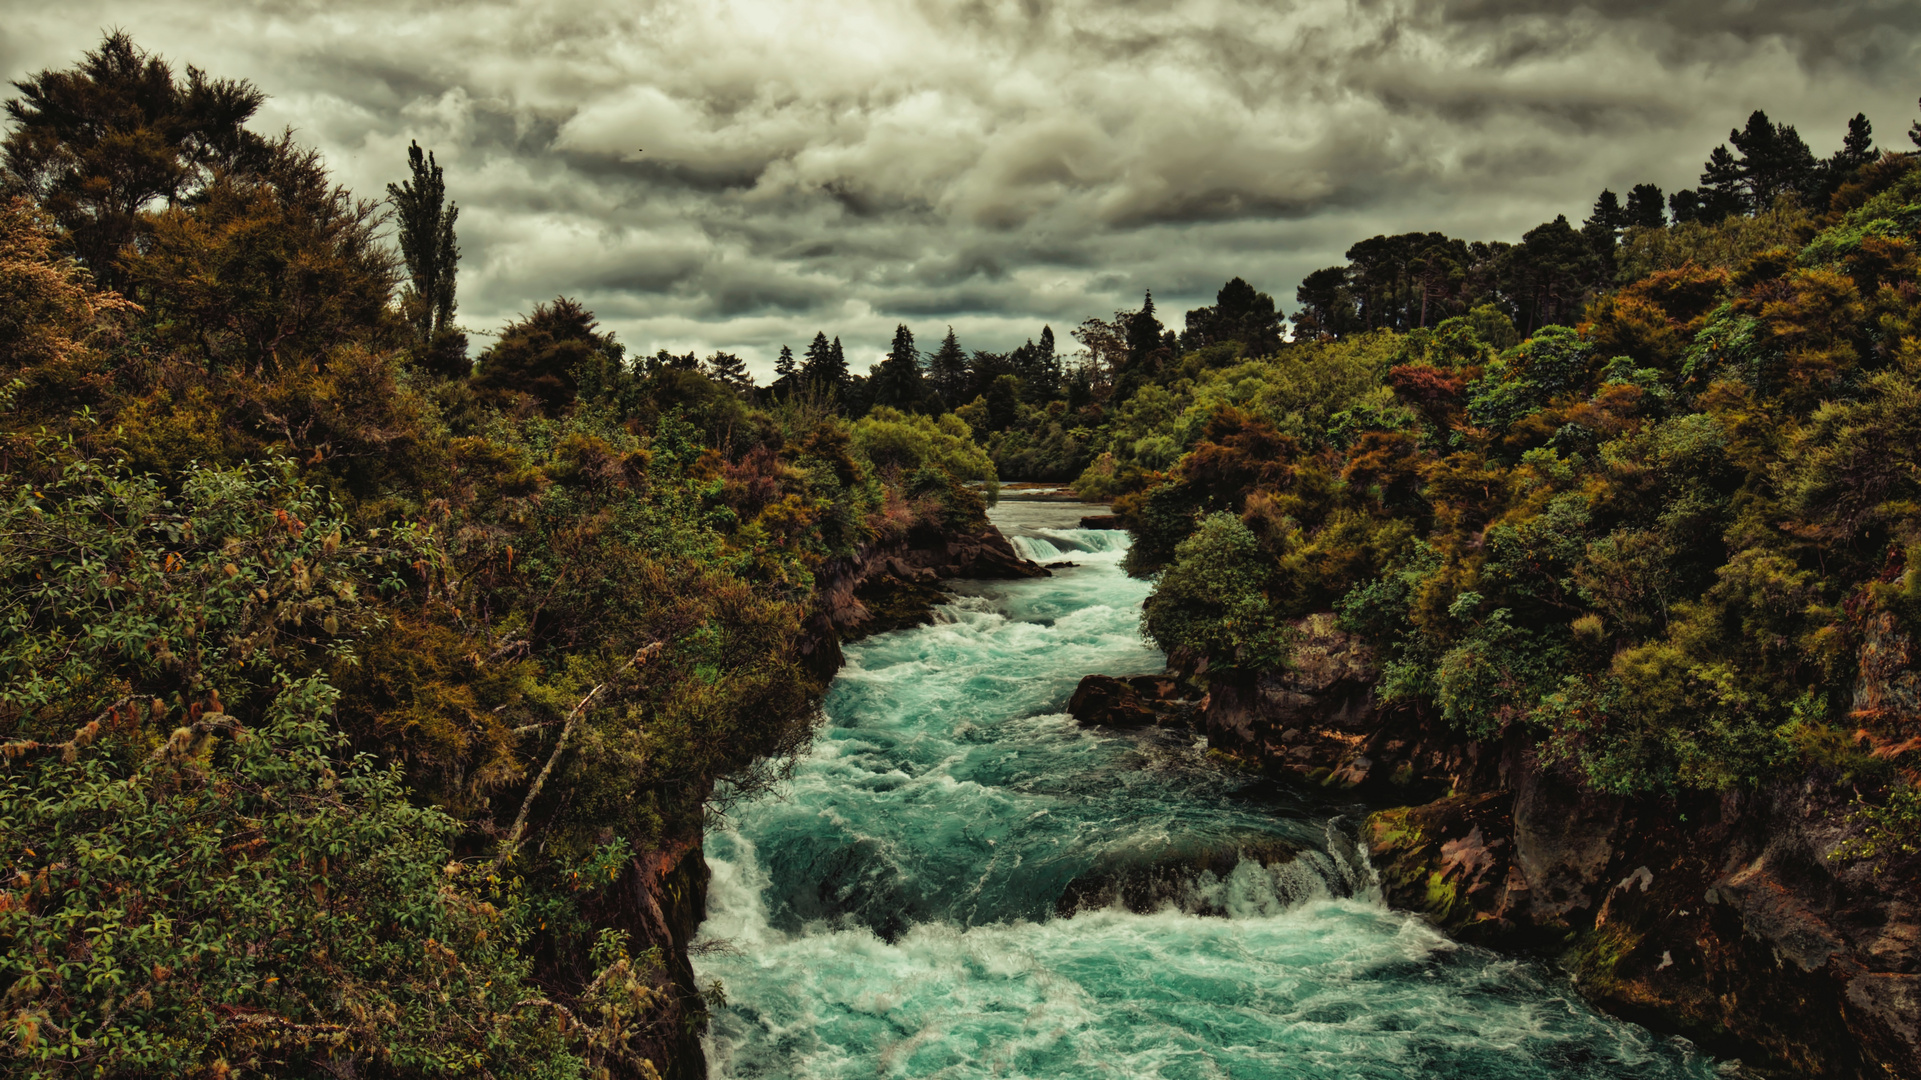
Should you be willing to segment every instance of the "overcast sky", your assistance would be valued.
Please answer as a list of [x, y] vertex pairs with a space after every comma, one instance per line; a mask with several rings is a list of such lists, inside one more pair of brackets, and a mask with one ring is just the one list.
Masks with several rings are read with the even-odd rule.
[[461, 211], [460, 322], [484, 331], [558, 293], [582, 299], [632, 348], [741, 352], [764, 379], [782, 342], [801, 349], [817, 329], [843, 337], [857, 370], [880, 355], [901, 320], [930, 348], [951, 324], [969, 348], [1009, 349], [1050, 322], [1061, 337], [1084, 318], [1136, 305], [1150, 287], [1169, 324], [1239, 274], [1292, 310], [1298, 280], [1368, 235], [1418, 229], [1507, 241], [1560, 212], [1579, 222], [1602, 187], [1693, 186], [1705, 154], [1756, 107], [1796, 126], [1819, 155], [1833, 151], [1856, 110], [1869, 114], [1880, 145], [1905, 149], [1921, 86], [1921, 3], [1916, 0], [1611, 0], [1599, 9], [1530, 0], [1359, 0], [686, 2], [375, 0], [1, 0], [0, 64], [11, 77], [73, 62], [114, 25], [173, 61], [252, 81], [271, 96], [255, 127], [294, 127], [356, 192], [374, 196], [403, 175], [409, 138], [436, 152]]

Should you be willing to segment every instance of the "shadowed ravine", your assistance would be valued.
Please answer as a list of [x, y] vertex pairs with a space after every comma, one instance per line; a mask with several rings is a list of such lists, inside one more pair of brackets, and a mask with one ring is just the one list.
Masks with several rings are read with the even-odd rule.
[[1550, 968], [1458, 944], [1381, 904], [1351, 839], [1355, 811], [1222, 769], [1187, 732], [1109, 733], [1082, 729], [1060, 711], [1082, 674], [1157, 671], [1162, 660], [1138, 635], [1138, 607], [1148, 587], [1117, 569], [1126, 534], [1068, 528], [1088, 507], [1011, 502], [994, 511], [995, 522], [1032, 558], [1078, 562], [1047, 580], [961, 584], [939, 623], [855, 644], [826, 702], [830, 723], [783, 793], [745, 806], [706, 841], [713, 877], [699, 975], [722, 980], [729, 1003], [715, 1012], [708, 1051], [715, 1077], [819, 1077], [1650, 1078], [1715, 1076], [1714, 1065], [1682, 1044], [1592, 1012]]

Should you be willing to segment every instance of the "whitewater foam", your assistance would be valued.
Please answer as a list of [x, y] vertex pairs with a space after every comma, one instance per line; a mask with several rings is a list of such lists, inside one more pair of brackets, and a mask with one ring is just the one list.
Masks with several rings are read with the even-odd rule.
[[[1134, 737], [1080, 727], [1060, 709], [1081, 674], [1156, 671], [1162, 662], [1137, 631], [1144, 584], [1119, 573], [1126, 534], [1036, 525], [1031, 503], [1011, 538], [1026, 557], [1071, 552], [1081, 565], [1035, 581], [966, 584], [942, 622], [855, 644], [825, 706], [830, 722], [781, 795], [744, 806], [706, 844], [713, 875], [702, 938], [731, 945], [696, 958], [701, 978], [723, 980], [729, 1003], [715, 1012], [707, 1047], [715, 1078], [955, 1077], [1519, 1078], [1710, 1077], [1713, 1066], [1682, 1045], [1593, 1013], [1545, 968], [1454, 944], [1417, 920], [1384, 909], [1354, 835], [1358, 820], [1311, 797], [1219, 770], [1192, 736], [1160, 732]], [[1160, 907], [1136, 912], [1114, 902], [1062, 918], [1055, 905], [1072, 890], [1105, 896], [1089, 882], [1153, 879]], [[1057, 506], [1065, 521], [1085, 510]]]

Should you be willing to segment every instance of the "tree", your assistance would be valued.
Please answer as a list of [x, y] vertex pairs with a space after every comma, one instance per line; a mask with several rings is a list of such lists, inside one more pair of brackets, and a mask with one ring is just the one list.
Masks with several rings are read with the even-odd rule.
[[431, 152], [423, 153], [417, 142], [412, 142], [408, 153], [411, 180], [386, 186], [397, 219], [399, 244], [411, 282], [401, 297], [404, 311], [422, 345], [432, 344], [437, 334], [450, 330], [455, 304], [455, 286], [459, 254], [454, 227], [459, 207], [446, 199], [443, 173]]
[[539, 403], [549, 415], [556, 415], [575, 399], [578, 386], [577, 370], [596, 354], [615, 347], [608, 338], [596, 332], [597, 322], [592, 313], [571, 298], [559, 297], [551, 304], [538, 304], [530, 315], [504, 326], [496, 343], [480, 358], [474, 385], [498, 398], [524, 393]]
[[736, 354], [716, 350], [703, 364], [704, 372], [710, 378], [743, 393], [753, 388], [754, 381], [746, 366], [745, 361]]
[[1871, 123], [1863, 113], [1857, 113], [1849, 122], [1843, 146], [1834, 159], [1852, 171], [1870, 163], [1878, 156], [1874, 149]]
[[1875, 161], [1879, 156], [1873, 144], [1872, 126], [1865, 114], [1857, 113], [1850, 121], [1840, 149], [1820, 166], [1821, 195], [1830, 197], [1859, 173], [1861, 169]]
[[1271, 355], [1280, 348], [1282, 320], [1272, 297], [1256, 290], [1242, 278], [1236, 277], [1224, 284], [1218, 292], [1215, 305], [1190, 310], [1186, 315], [1186, 330], [1182, 337], [1182, 349], [1193, 350], [1232, 341], [1241, 342], [1249, 356]]
[[920, 358], [911, 330], [903, 324], [898, 324], [887, 358], [875, 369], [872, 382], [872, 405], [887, 406], [913, 411], [921, 407], [926, 391], [920, 368]]
[[1575, 231], [1563, 215], [1524, 234], [1522, 243], [1505, 253], [1502, 290], [1521, 307], [1523, 332], [1531, 334], [1536, 328], [1570, 319], [1577, 313], [1590, 287], [1599, 282], [1601, 265], [1585, 236]]
[[1600, 267], [1600, 273], [1604, 279], [1613, 277], [1615, 261], [1615, 248], [1619, 238], [1619, 231], [1625, 223], [1626, 216], [1617, 196], [1611, 189], [1604, 189], [1596, 201], [1589, 217], [1583, 224], [1582, 234], [1589, 244]]
[[1022, 377], [1027, 380], [1027, 393], [1030, 400], [1040, 402], [1050, 401], [1060, 397], [1063, 374], [1063, 362], [1057, 350], [1057, 344], [1050, 326], [1044, 324], [1039, 340], [1033, 348], [1031, 355], [1031, 373]]
[[1618, 230], [1625, 225], [1625, 213], [1618, 197], [1611, 189], [1604, 189], [1597, 198], [1587, 222], [1608, 230]]
[[966, 391], [969, 375], [967, 357], [950, 325], [938, 350], [929, 359], [929, 378], [936, 392], [950, 405], [961, 403]]
[[804, 385], [835, 400], [841, 400], [848, 378], [844, 356], [840, 350], [837, 337], [831, 345], [823, 331], [818, 333], [806, 351], [800, 370], [800, 378]]
[[1355, 304], [1350, 284], [1348, 269], [1344, 265], [1323, 268], [1308, 274], [1297, 288], [1296, 299], [1301, 306], [1293, 318], [1297, 338], [1324, 339], [1337, 337], [1357, 327]]
[[236, 170], [259, 164], [268, 149], [266, 141], [242, 127], [264, 101], [265, 95], [245, 80], [215, 80], [190, 65], [182, 83], [166, 61], [137, 47], [125, 32], [114, 31], [73, 70], [46, 70], [15, 83], [22, 97], [5, 102], [5, 110], [15, 129], [4, 140], [4, 183], [8, 192], [32, 196], [64, 232], [68, 247], [105, 287], [119, 287], [118, 254], [142, 232], [141, 211], [159, 199], [174, 205], [199, 188], [217, 169]]
[[1660, 228], [1666, 224], [1664, 197], [1660, 188], [1656, 185], [1644, 183], [1635, 185], [1630, 191], [1625, 208], [1622, 213], [1623, 227]]
[[393, 256], [377, 241], [378, 207], [332, 184], [316, 151], [300, 148], [284, 136], [264, 151], [265, 163], [249, 171], [221, 169], [194, 199], [150, 215], [144, 220], [145, 241], [122, 254], [121, 268], [127, 289], [147, 309], [156, 339], [198, 353], [208, 366], [237, 365], [256, 372], [278, 370], [290, 354], [322, 365], [331, 348], [378, 332], [395, 282]]
[[1771, 208], [1780, 196], [1786, 194], [1806, 195], [1813, 190], [1817, 179], [1817, 165], [1812, 153], [1791, 125], [1771, 122], [1764, 110], [1756, 110], [1750, 116], [1744, 129], [1730, 132], [1730, 141], [1740, 153], [1735, 172], [1748, 213], [1758, 213]]
[[786, 381], [791, 380], [798, 372], [798, 366], [790, 346], [783, 344], [776, 362], [775, 369], [777, 380]]

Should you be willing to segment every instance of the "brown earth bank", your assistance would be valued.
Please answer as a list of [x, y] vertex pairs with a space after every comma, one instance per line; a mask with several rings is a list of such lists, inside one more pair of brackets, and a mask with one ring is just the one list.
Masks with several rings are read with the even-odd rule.
[[[811, 672], [824, 688], [844, 662], [841, 645], [875, 633], [932, 622], [932, 608], [946, 598], [937, 583], [951, 578], [1010, 579], [1049, 576], [1049, 570], [1021, 557], [991, 523], [979, 529], [949, 532], [929, 528], [915, 529], [903, 537], [861, 547], [851, 558], [832, 560], [816, 574], [814, 614], [798, 647]], [[701, 835], [695, 835], [630, 860], [622, 887], [606, 893], [605, 910], [589, 912], [597, 925], [612, 925], [628, 931], [640, 950], [658, 949], [675, 1004], [655, 1025], [642, 1051], [653, 1060], [668, 1063], [659, 1071], [663, 1080], [706, 1080], [707, 1065], [700, 1042], [706, 1017], [689, 950], [704, 918], [710, 873], [704, 859]], [[573, 984], [584, 983], [591, 973], [579, 973]]]
[[[1323, 613], [1298, 621], [1293, 667], [1252, 677], [1186, 673], [1207, 688], [1202, 717], [1210, 745], [1271, 770], [1346, 789], [1392, 807], [1371, 814], [1364, 833], [1387, 900], [1465, 940], [1556, 957], [1594, 1004], [1657, 1030], [1681, 1034], [1761, 1077], [1921, 1078], [1921, 869], [1915, 861], [1834, 860], [1829, 855], [1851, 834], [1852, 789], [1816, 774], [1724, 794], [1622, 797], [1596, 793], [1564, 769], [1543, 765], [1527, 737], [1471, 741], [1418, 709], [1382, 706], [1371, 693], [1380, 670], [1371, 652]], [[1856, 707], [1881, 707], [1914, 696], [1906, 643], [1882, 648], [1902, 663], [1866, 662]]]

